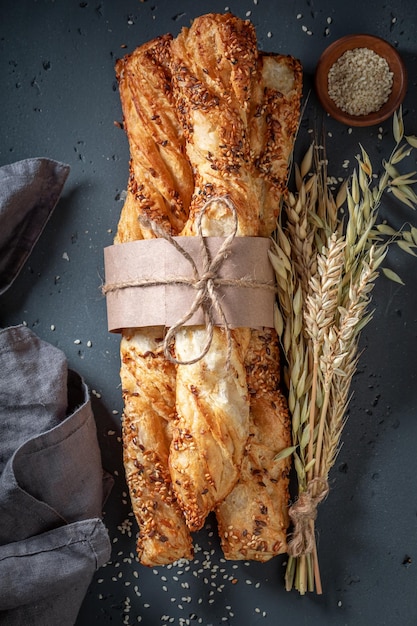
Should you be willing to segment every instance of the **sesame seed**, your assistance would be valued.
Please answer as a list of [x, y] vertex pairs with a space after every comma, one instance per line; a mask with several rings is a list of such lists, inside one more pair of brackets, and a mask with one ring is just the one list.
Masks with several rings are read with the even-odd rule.
[[330, 68], [328, 76], [328, 86], [329, 96], [341, 110], [356, 116], [365, 115], [378, 110], [387, 101], [392, 89], [393, 75], [386, 60], [371, 49], [365, 48], [356, 48], [344, 52]]

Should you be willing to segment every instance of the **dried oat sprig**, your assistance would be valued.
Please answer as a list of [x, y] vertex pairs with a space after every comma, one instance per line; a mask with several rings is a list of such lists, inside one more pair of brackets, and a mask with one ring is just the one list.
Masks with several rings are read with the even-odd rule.
[[289, 407], [292, 417], [292, 446], [279, 454], [277, 458], [292, 454], [298, 482], [298, 495], [290, 510], [294, 528], [288, 544], [289, 556], [286, 573], [286, 589], [296, 588], [302, 594], [308, 591], [322, 592], [315, 535], [315, 521], [319, 504], [329, 491], [328, 476], [339, 451], [349, 401], [351, 381], [359, 359], [358, 346], [361, 331], [373, 316], [370, 307], [372, 289], [381, 270], [392, 280], [402, 281], [395, 272], [381, 267], [390, 244], [394, 242], [407, 252], [416, 255], [417, 241], [417, 227], [398, 232], [379, 218], [379, 210], [385, 193], [390, 192], [407, 206], [417, 207], [417, 196], [411, 186], [417, 181], [415, 172], [401, 174], [396, 166], [417, 147], [417, 137], [404, 135], [401, 108], [393, 117], [394, 148], [388, 160], [383, 162], [383, 173], [379, 177], [374, 175], [370, 158], [361, 145], [358, 166], [347, 181], [334, 196], [327, 179], [327, 162], [323, 149], [316, 145], [310, 147], [299, 167], [295, 166], [296, 191], [289, 194], [282, 211], [271, 256], [277, 278], [279, 305], [276, 312], [276, 328], [280, 336], [286, 360], [285, 378], [288, 388]]

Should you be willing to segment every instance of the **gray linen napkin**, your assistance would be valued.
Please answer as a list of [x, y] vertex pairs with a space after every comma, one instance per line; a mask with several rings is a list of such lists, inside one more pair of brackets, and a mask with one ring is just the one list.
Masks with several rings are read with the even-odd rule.
[[[104, 493], [100, 452], [97, 441], [96, 428], [86, 385], [76, 373], [67, 369], [64, 355], [60, 350], [41, 340], [29, 328], [18, 326], [0, 331], [0, 543], [0, 623], [43, 626], [73, 624], [94, 572], [110, 558], [110, 546], [107, 532], [100, 518]], [[40, 434], [35, 434], [37, 424]], [[13, 441], [18, 444], [14, 451]]]
[[[110, 558], [110, 543], [107, 530], [101, 519], [103, 503], [113, 482], [102, 469], [100, 450], [87, 386], [78, 374], [68, 368], [65, 356], [62, 351], [39, 338], [24, 325], [0, 329], [0, 624], [10, 626], [70, 626], [74, 624], [80, 607], [95, 571]], [[0, 169], [0, 293], [5, 291], [16, 277], [38, 238], [58, 199], [69, 170], [68, 166], [46, 159], [29, 159]]]
[[53, 160], [39, 157], [22, 160], [11, 164], [0, 167], [0, 294], [6, 291], [20, 271], [43, 230], [59, 198], [70, 170], [69, 166]]

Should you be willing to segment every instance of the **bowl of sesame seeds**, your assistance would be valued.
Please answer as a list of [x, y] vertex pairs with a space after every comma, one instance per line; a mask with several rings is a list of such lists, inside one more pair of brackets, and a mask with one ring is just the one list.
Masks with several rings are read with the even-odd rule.
[[376, 36], [365, 34], [353, 34], [341, 38], [332, 43], [322, 54], [317, 65], [315, 75], [315, 88], [317, 96], [325, 111], [338, 121], [351, 126], [370, 126], [379, 124], [391, 116], [401, 104], [405, 96], [407, 88], [407, 74], [405, 65], [399, 53], [390, 43]]

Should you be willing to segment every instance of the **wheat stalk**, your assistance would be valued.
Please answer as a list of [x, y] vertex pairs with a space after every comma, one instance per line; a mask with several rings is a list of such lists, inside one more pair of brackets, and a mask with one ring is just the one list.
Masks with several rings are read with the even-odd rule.
[[286, 589], [296, 588], [302, 594], [311, 591], [322, 592], [315, 534], [315, 522], [318, 504], [329, 494], [328, 475], [337, 457], [345, 424], [351, 383], [359, 359], [358, 346], [361, 331], [373, 316], [370, 307], [372, 290], [381, 270], [392, 280], [402, 281], [394, 271], [381, 268], [390, 244], [395, 242], [405, 251], [415, 255], [417, 244], [417, 227], [398, 232], [379, 219], [379, 210], [384, 194], [390, 192], [407, 206], [417, 206], [417, 196], [411, 186], [416, 182], [415, 173], [401, 174], [396, 167], [417, 145], [417, 137], [405, 135], [401, 109], [393, 115], [393, 130], [395, 145], [388, 160], [383, 162], [383, 174], [374, 178], [371, 161], [363, 146], [357, 159], [358, 166], [336, 195], [331, 192], [327, 177], [327, 163], [323, 149], [313, 143], [299, 166], [295, 165], [295, 192], [291, 192], [284, 203], [270, 256], [277, 277], [278, 301], [275, 320], [286, 360], [285, 379], [288, 389], [288, 401], [292, 419], [292, 446], [279, 454], [277, 458], [292, 454], [298, 482], [298, 495], [289, 512], [294, 526], [288, 545], [289, 557], [286, 572]]

